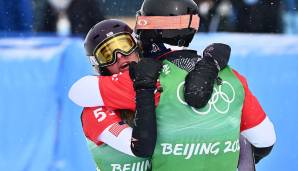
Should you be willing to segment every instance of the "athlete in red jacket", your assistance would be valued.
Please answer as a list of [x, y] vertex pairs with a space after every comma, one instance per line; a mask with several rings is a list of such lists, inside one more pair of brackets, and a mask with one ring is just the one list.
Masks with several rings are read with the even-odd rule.
[[[127, 70], [122, 73], [116, 74], [111, 77], [103, 76], [88, 76], [84, 77], [75, 83], [70, 92], [70, 98], [80, 106], [89, 107], [84, 109], [82, 117], [82, 121], [86, 135], [93, 141], [98, 144], [102, 142], [100, 138], [109, 137], [109, 143], [116, 143], [119, 138], [127, 139], [126, 140], [130, 146], [129, 133], [125, 133], [131, 131], [130, 128], [123, 128], [123, 137], [120, 136], [116, 137], [109, 129], [115, 124], [119, 123], [121, 119], [118, 113], [111, 112], [120, 109], [128, 109], [134, 111], [136, 107], [135, 102], [135, 92], [133, 87], [133, 83], [130, 78]], [[245, 92], [245, 98], [242, 111], [241, 126], [241, 134], [247, 138], [249, 142], [257, 148], [270, 147], [275, 143], [275, 135], [272, 123], [266, 115], [258, 101], [249, 89], [245, 78], [234, 70], [235, 73], [243, 85]], [[157, 92], [155, 96], [156, 101], [158, 102], [160, 94]], [[127, 146], [127, 150], [129, 151], [129, 146]], [[95, 107], [97, 106], [105, 106], [103, 107]]]
[[[85, 39], [85, 47], [88, 55], [95, 69], [101, 74], [98, 78], [110, 79], [116, 81], [120, 75], [124, 74], [129, 78], [127, 69], [129, 65], [139, 71], [135, 73], [134, 79], [135, 85], [130, 81], [128, 85], [131, 89], [122, 95], [126, 97], [133, 97], [129, 103], [124, 99], [118, 99], [112, 96], [106, 98], [112, 100], [111, 106], [107, 104], [102, 105], [102, 100], [101, 95], [97, 94], [97, 84], [98, 84], [96, 76], [85, 77], [74, 84], [70, 91], [70, 98], [78, 104], [85, 107], [102, 106], [95, 109], [85, 108], [82, 115], [82, 122], [86, 136], [97, 144], [103, 142], [120, 151], [130, 154], [144, 157], [152, 154], [155, 146], [156, 128], [155, 109], [153, 96], [156, 85], [156, 81], [161, 66], [160, 62], [153, 59], [144, 59], [140, 61], [138, 65], [132, 65], [131, 62], [139, 60], [136, 43], [131, 35], [132, 31], [126, 24], [118, 20], [106, 20], [99, 23], [92, 28]], [[225, 62], [215, 62], [215, 58], [209, 57], [201, 59], [197, 55], [195, 51], [182, 51], [172, 56], [172, 61], [179, 61], [180, 55], [187, 53], [187, 60], [184, 61], [185, 64], [180, 64], [181, 67], [185, 66], [189, 68], [199, 65], [211, 70], [201, 71], [204, 76], [199, 75], [195, 77], [201, 78], [200, 83], [208, 82], [208, 84], [203, 84], [200, 95], [196, 101], [196, 105], [205, 106], [211, 95], [213, 87], [213, 83], [217, 76], [218, 71], [217, 67], [224, 67], [228, 61], [229, 53], [220, 53]], [[125, 109], [135, 111], [138, 107], [138, 120], [135, 122], [141, 122], [133, 129], [119, 121], [120, 109]], [[132, 146], [133, 152], [129, 148], [132, 134], [139, 134], [132, 137], [136, 137], [149, 134], [147, 135], [151, 135], [145, 138], [138, 138], [139, 141]], [[120, 84], [111, 86], [109, 91], [116, 91], [123, 86]], [[155, 79], [144, 79], [139, 76], [150, 76], [151, 72]], [[116, 137], [111, 134], [111, 130], [122, 130], [118, 132]], [[226, 45], [216, 46], [216, 49], [228, 48]], [[155, 102], [158, 103], [159, 92], [157, 94]], [[142, 133], [135, 130], [147, 130]], [[168, 49], [168, 53], [163, 53], [164, 55], [171, 54]], [[142, 118], [146, 118], [146, 122], [142, 122]], [[99, 123], [95, 128], [93, 123]], [[135, 95], [137, 101], [135, 103]], [[136, 67], [142, 65], [142, 67]], [[137, 93], [136, 97], [135, 89]], [[149, 127], [152, 129], [147, 129]]]

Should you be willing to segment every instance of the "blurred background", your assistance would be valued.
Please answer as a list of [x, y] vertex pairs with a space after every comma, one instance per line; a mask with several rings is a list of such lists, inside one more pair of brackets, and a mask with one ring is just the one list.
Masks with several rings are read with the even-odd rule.
[[[95, 170], [95, 166], [89, 153], [80, 123], [80, 114], [82, 109], [74, 104], [68, 99], [67, 94], [71, 85], [82, 76], [92, 73], [83, 49], [83, 38], [92, 25], [106, 18], [116, 18], [126, 20], [133, 28], [135, 21], [135, 13], [141, 6], [143, 0], [8, 0], [0, 0], [0, 171], [80, 171]], [[277, 136], [277, 142], [270, 156], [261, 161], [257, 166], [258, 171], [288, 171], [298, 170], [298, 140], [297, 129], [298, 113], [296, 108], [298, 103], [298, 22], [297, 0], [196, 0], [200, 7], [201, 26], [190, 47], [200, 52], [209, 44], [215, 42], [228, 43], [232, 48], [230, 65], [246, 77], [250, 87], [275, 125]]]

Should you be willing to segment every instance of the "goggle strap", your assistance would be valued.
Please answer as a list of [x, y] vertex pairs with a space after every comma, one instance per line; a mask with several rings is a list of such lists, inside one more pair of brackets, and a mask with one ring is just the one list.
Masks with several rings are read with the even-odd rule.
[[136, 29], [177, 29], [192, 28], [196, 30], [198, 30], [200, 22], [200, 19], [198, 15], [181, 15], [179, 16], [137, 16], [136, 27]]
[[89, 56], [89, 60], [92, 66], [93, 65], [99, 65], [99, 63], [97, 61], [95, 56]]
[[188, 23], [188, 28], [191, 28], [191, 26], [193, 15], [190, 15], [189, 24]]

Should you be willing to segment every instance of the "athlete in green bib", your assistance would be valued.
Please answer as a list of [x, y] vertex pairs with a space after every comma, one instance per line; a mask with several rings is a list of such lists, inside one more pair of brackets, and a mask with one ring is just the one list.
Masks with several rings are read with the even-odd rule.
[[[223, 79], [222, 84], [214, 86], [213, 94], [211, 99], [206, 106], [199, 110], [185, 105], [191, 102], [197, 103], [200, 97], [193, 101], [185, 96], [185, 102], [183, 98], [184, 79], [186, 75], [186, 71], [182, 70], [175, 66], [184, 66], [183, 69], [190, 71], [198, 60], [184, 56], [184, 50], [179, 55], [171, 59], [165, 57], [167, 52], [157, 58], [165, 58], [173, 63], [165, 61], [163, 71], [160, 80], [163, 90], [157, 109], [157, 116], [158, 138], [152, 161], [151, 168], [147, 159], [139, 160], [138, 158], [130, 159], [130, 156], [125, 156], [120, 152], [114, 151], [105, 145], [96, 146], [91, 148], [99, 170], [141, 170], [145, 169], [160, 170], [164, 171], [169, 170], [223, 170], [225, 171], [236, 170], [239, 156], [239, 149], [240, 119], [244, 93], [243, 88], [239, 81], [229, 67], [221, 72], [219, 76]], [[175, 46], [188, 46], [198, 28], [199, 21], [198, 14], [198, 8], [192, 0], [144, 0], [142, 8], [138, 14], [142, 16], [137, 18], [137, 25], [136, 30], [143, 45], [150, 45], [142, 48], [152, 53], [153, 52], [162, 52], [158, 43], [164, 43]], [[110, 103], [109, 99], [114, 98], [115, 102], [123, 107], [124, 99], [128, 99], [129, 103], [133, 97], [126, 92], [130, 92], [131, 85], [125, 74], [113, 77], [112, 82], [115, 81], [123, 82], [121, 92], [110, 95], [101, 93], [112, 89], [113, 82], [106, 88], [99, 86], [102, 92], [97, 94], [100, 100], [95, 100], [87, 107], [92, 107], [94, 101], [98, 106], [103, 106]], [[97, 132], [95, 136], [91, 127], [87, 128], [87, 137], [94, 142], [100, 141], [105, 142], [98, 138], [100, 134], [105, 132], [107, 127], [119, 121], [113, 116], [109, 116], [110, 111], [99, 111], [107, 113], [104, 115], [100, 114], [92, 118], [86, 118], [86, 123], [99, 122], [102, 124], [93, 124]], [[132, 134], [131, 139], [136, 141], [131, 142], [132, 147], [139, 142], [139, 138]], [[133, 109], [135, 106], [128, 103], [129, 109]], [[166, 8], [156, 8], [157, 3]], [[148, 124], [143, 128], [154, 128]], [[146, 134], [152, 137], [156, 136], [153, 134]], [[194, 82], [202, 85], [203, 82]], [[139, 117], [141, 112], [137, 109]], [[111, 158], [104, 155], [112, 155]], [[179, 56], [184, 59], [178, 60]], [[146, 44], [146, 40], [151, 42]], [[186, 80], [186, 90], [188, 81]], [[112, 160], [116, 158], [118, 162]], [[135, 89], [135, 81], [133, 78], [134, 84]], [[208, 52], [204, 55], [208, 56]], [[199, 70], [196, 74], [200, 74]]]
[[[160, 81], [163, 88], [155, 94], [155, 99], [153, 94], [156, 87], [156, 77], [148, 82], [144, 82], [142, 78], [130, 80], [131, 72], [125, 72], [127, 68], [131, 69], [130, 63], [135, 55], [134, 51], [136, 44], [128, 33], [120, 33], [115, 36], [110, 36], [119, 32], [119, 26], [126, 26], [121, 23], [111, 27], [117, 31], [112, 33], [110, 29], [98, 29], [102, 31], [109, 31], [101, 37], [113, 37], [108, 40], [104, 38], [102, 43], [115, 51], [107, 51], [93, 41], [99, 41], [99, 34], [90, 37], [91, 47], [88, 52], [91, 61], [101, 74], [106, 73], [108, 65], [112, 71], [124, 71], [109, 77], [101, 76], [90, 76], [82, 78], [72, 91], [71, 99], [81, 106], [85, 107], [82, 116], [82, 125], [86, 136], [89, 140], [89, 146], [97, 166], [97, 170], [103, 171], [108, 170], [147, 171], [151, 170], [162, 171], [178, 171], [182, 170], [211, 171], [215, 170], [234, 171], [237, 167], [239, 156], [239, 148], [240, 120], [245, 88], [245, 99], [248, 94], [252, 103], [248, 106], [244, 105], [245, 112], [241, 115], [253, 114], [258, 116], [257, 120], [245, 122], [245, 126], [241, 125], [241, 130], [256, 143], [256, 152], [262, 150], [261, 154], [255, 155], [256, 161], [270, 153], [274, 139], [273, 129], [257, 101], [251, 94], [242, 78], [228, 67], [218, 74], [223, 80], [221, 84], [214, 85], [214, 74], [207, 75], [215, 71], [216, 75], [219, 70], [225, 67], [219, 65], [226, 62], [221, 49], [217, 51], [220, 55], [212, 62], [218, 65], [207, 65], [214, 56], [210, 52], [214, 51], [214, 46], [209, 47], [203, 54], [203, 58], [199, 61], [199, 57], [195, 51], [183, 50], [180, 46], [188, 46], [197, 30], [199, 25], [198, 8], [192, 0], [144, 0], [142, 7], [138, 13], [136, 30], [144, 50], [149, 51], [148, 56], [143, 51], [143, 56], [161, 59], [166, 59]], [[118, 109], [137, 110], [135, 123], [140, 123], [130, 127], [122, 123]], [[266, 126], [266, 130], [270, 130], [271, 139], [264, 141], [263, 134], [255, 136], [258, 129], [249, 129], [259, 125]], [[143, 74], [151, 71], [153, 67], [144, 65], [140, 67]], [[164, 50], [160, 45], [164, 43], [174, 46]], [[121, 40], [122, 44], [114, 44], [116, 40]], [[251, 110], [251, 106], [258, 106], [257, 110]], [[155, 114], [154, 99], [155, 104], [159, 103]], [[156, 8], [157, 3], [165, 9]], [[89, 95], [82, 90], [90, 91], [92, 95]], [[124, 50], [119, 53], [113, 53], [120, 49]], [[104, 60], [95, 58], [105, 56]], [[204, 93], [212, 96], [210, 100]], [[145, 158], [132, 157], [133, 155], [140, 156]], [[190, 107], [186, 105], [195, 106], [200, 109]], [[145, 157], [152, 156], [151, 161]], [[194, 87], [196, 91], [188, 91]], [[257, 142], [267, 142], [261, 145]], [[105, 81], [107, 86], [102, 86]], [[176, 47], [179, 51], [173, 51]], [[195, 81], [186, 78], [194, 78]], [[202, 78], [210, 81], [205, 82]], [[100, 61], [102, 65], [98, 68]], [[133, 32], [128, 28], [129, 33]], [[94, 84], [99, 86], [89, 86]]]
[[97, 166], [97, 170], [106, 171], [116, 171], [120, 170], [137, 171], [148, 171], [152, 169], [153, 171], [180, 170], [207, 170], [213, 171], [225, 168], [224, 170], [236, 170], [239, 156], [239, 130], [240, 120], [243, 98], [243, 89], [239, 80], [228, 67], [220, 72], [219, 76], [223, 79], [222, 84], [214, 86], [213, 94], [211, 99], [205, 107], [201, 109], [196, 109], [189, 106], [185, 103], [183, 97], [184, 79], [187, 73], [186, 71], [179, 68], [174, 64], [165, 60], [160, 78], [160, 82], [163, 89], [156, 112], [157, 120], [158, 136], [156, 147], [152, 159], [134, 157], [118, 151], [105, 144], [97, 145], [88, 139], [88, 145]]
[[235, 171], [237, 167], [239, 155], [239, 139], [240, 129], [241, 111], [244, 98], [244, 91], [240, 82], [229, 67], [223, 70], [218, 74], [223, 80], [220, 85], [215, 85], [212, 97], [206, 106], [201, 109], [196, 109], [188, 106], [183, 99], [183, 93], [184, 76], [188, 73], [168, 61], [164, 61], [163, 71], [160, 77], [160, 81], [163, 88], [159, 104], [157, 108], [157, 121], [158, 135], [156, 147], [152, 160], [152, 167], [154, 171], [175, 171], [173, 170], [201, 171], [205, 170], [212, 171], [217, 171], [221, 170], [230, 171]]

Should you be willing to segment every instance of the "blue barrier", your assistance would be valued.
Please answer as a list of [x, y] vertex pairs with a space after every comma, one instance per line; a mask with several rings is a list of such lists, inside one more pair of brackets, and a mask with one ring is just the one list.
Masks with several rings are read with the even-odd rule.
[[[69, 88], [74, 81], [87, 74], [91, 73], [89, 64], [84, 54], [81, 39], [68, 39], [45, 37], [4, 38], [0, 39], [0, 171], [75, 171], [96, 170], [87, 148], [80, 123], [80, 113], [81, 109], [68, 100], [67, 93]], [[232, 52], [230, 64], [247, 78], [251, 89], [258, 98], [264, 109], [274, 123], [277, 134], [277, 142], [270, 156], [263, 160], [257, 167], [257, 171], [265, 171], [294, 170], [298, 168], [296, 160], [298, 155], [294, 152], [298, 151], [297, 143], [298, 137], [295, 131], [298, 114], [295, 108], [298, 101], [297, 91], [298, 83], [298, 37], [271, 35], [212, 34], [211, 34], [197, 34], [191, 46], [201, 52], [204, 47], [213, 42], [223, 42], [232, 46]]]
[[80, 109], [68, 100], [67, 95], [68, 90], [71, 84], [80, 77], [89, 73], [89, 65], [84, 54], [81, 40], [77, 39], [37, 38], [6, 38], [0, 40], [0, 128], [0, 171], [56, 171], [60, 170], [67, 171], [71, 171], [94, 170], [94, 165], [88, 151], [82, 131], [80, 120]]

